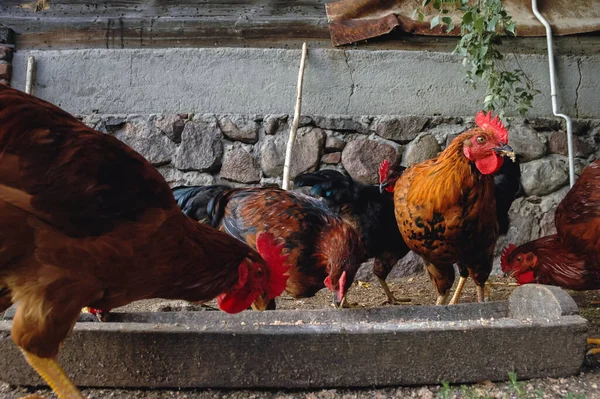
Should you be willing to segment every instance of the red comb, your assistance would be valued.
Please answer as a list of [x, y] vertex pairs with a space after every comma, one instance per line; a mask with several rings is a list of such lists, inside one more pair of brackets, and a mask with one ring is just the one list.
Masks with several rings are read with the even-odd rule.
[[492, 114], [490, 110], [486, 115], [484, 111], [480, 111], [476, 116], [475, 121], [478, 126], [482, 129], [492, 131], [496, 137], [498, 141], [507, 144], [508, 142], [508, 133], [506, 129], [500, 120], [498, 116], [492, 119]]
[[508, 261], [508, 259], [516, 248], [516, 245], [512, 244], [510, 244], [502, 250], [501, 257], [501, 268], [504, 273], [510, 271], [510, 265]]
[[389, 165], [389, 161], [385, 158], [380, 164], [378, 171], [379, 177], [379, 182], [381, 183], [386, 181], [388, 177]]
[[287, 273], [289, 266], [286, 262], [288, 255], [283, 254], [284, 243], [276, 244], [273, 234], [268, 233], [260, 233], [256, 239], [256, 246], [257, 250], [265, 262], [270, 271], [270, 279], [267, 294], [270, 300], [278, 296], [285, 290], [288, 277]]

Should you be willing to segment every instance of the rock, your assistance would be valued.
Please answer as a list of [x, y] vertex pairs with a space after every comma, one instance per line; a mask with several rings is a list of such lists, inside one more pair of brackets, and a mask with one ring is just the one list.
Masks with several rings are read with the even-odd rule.
[[5, 61], [9, 63], [12, 61], [13, 53], [12, 49], [6, 46], [4, 46], [0, 45], [0, 61]]
[[274, 136], [267, 136], [261, 141], [260, 156], [260, 166], [263, 173], [266, 177], [282, 177], [287, 140], [287, 134], [279, 134]]
[[[397, 262], [386, 279], [386, 281], [393, 281], [410, 277], [419, 276], [425, 273], [424, 262], [421, 257], [414, 252], [410, 251], [406, 256]], [[373, 258], [368, 261], [363, 263], [359, 269], [355, 278], [355, 281], [370, 281], [378, 283], [377, 278], [372, 272], [373, 264]]]
[[526, 162], [540, 158], [546, 154], [547, 146], [547, 141], [545, 137], [539, 134], [530, 126], [524, 123], [516, 121], [512, 124], [508, 130], [509, 144], [520, 157], [521, 162]]
[[187, 122], [181, 136], [181, 143], [178, 147], [173, 159], [173, 165], [177, 168], [183, 170], [213, 171], [220, 166], [223, 153], [223, 149], [222, 134], [215, 121], [202, 121], [198, 120]]
[[215, 179], [212, 175], [195, 171], [184, 172], [175, 168], [170, 165], [158, 167], [159, 171], [171, 187], [182, 186], [180, 185], [193, 186], [197, 185], [202, 186], [215, 184]]
[[256, 183], [260, 182], [260, 168], [252, 154], [252, 146], [242, 144], [236, 141], [233, 145], [226, 149], [220, 174], [220, 178], [243, 183]]
[[515, 289], [509, 298], [509, 316], [512, 318], [529, 320], [541, 317], [548, 319], [556, 319], [562, 316], [578, 315], [578, 308], [574, 300], [566, 291], [559, 287], [539, 284], [526, 284]]
[[342, 151], [347, 143], [343, 140], [343, 138], [337, 136], [334, 132], [330, 131], [326, 131], [326, 135], [327, 135], [325, 143], [325, 151], [327, 152], [331, 152]]
[[[79, 119], [87, 126], [93, 129], [99, 130], [96, 126], [101, 122], [101, 118], [99, 115], [95, 114], [89, 114], [91, 115], [79, 116], [78, 115], [78, 119]], [[106, 134], [106, 131], [102, 132]]]
[[536, 118], [526, 121], [529, 125], [537, 131], [554, 131], [564, 129], [564, 126], [562, 125], [563, 119], [555, 117], [551, 118], [547, 118], [539, 117], [541, 118]]
[[176, 143], [181, 143], [181, 135], [183, 131], [185, 124], [187, 118], [182, 118], [182, 116], [174, 114], [172, 114], [159, 117], [156, 121], [156, 127], [165, 135], [172, 141]]
[[421, 387], [417, 392], [417, 397], [420, 399], [434, 399], [434, 393], [429, 389], [425, 387]]
[[273, 135], [277, 133], [281, 128], [285, 127], [288, 120], [288, 115], [270, 115], [264, 118], [264, 124], [265, 134], [269, 135]]
[[395, 141], [401, 143], [406, 143], [414, 139], [424, 128], [428, 120], [428, 118], [424, 116], [382, 116], [374, 120], [375, 130], [376, 134], [386, 139]]
[[[313, 123], [313, 118], [310, 117], [305, 115], [301, 115], [299, 119], [299, 123], [298, 126], [301, 127], [302, 127], [314, 124]], [[289, 116], [290, 119], [291, 117], [293, 121], [293, 116]], [[290, 122], [291, 124], [291, 119]]]
[[129, 117], [129, 119], [127, 115], [104, 115], [96, 125], [95, 129], [103, 133], [107, 133], [111, 134], [122, 128], [128, 119], [133, 120], [141, 120], [139, 116], [134, 115]]
[[422, 133], [406, 147], [401, 164], [408, 167], [434, 157], [442, 150], [438, 142], [434, 136], [428, 133]]
[[325, 139], [325, 134], [323, 130], [319, 128], [307, 127], [298, 129], [296, 140], [292, 154], [290, 169], [290, 179], [293, 179], [300, 174], [317, 170], [323, 150]]
[[252, 118], [245, 116], [235, 115], [237, 116], [227, 116], [220, 118], [218, 123], [221, 130], [225, 136], [234, 141], [239, 141], [252, 144], [258, 142], [258, 136], [259, 124]]
[[159, 165], [169, 163], [174, 156], [177, 146], [155, 128], [151, 122], [146, 119], [139, 116], [134, 116], [123, 123], [119, 122], [118, 126], [122, 126], [118, 130], [114, 131], [114, 136], [142, 155], [151, 163], [155, 165]]
[[[290, 173], [290, 179], [302, 173], [315, 171], [319, 165], [325, 139], [325, 134], [322, 129], [310, 127], [303, 127], [298, 129], [291, 162]], [[266, 177], [281, 177], [283, 173], [283, 165], [284, 165], [288, 134], [283, 135], [268, 136], [263, 140], [260, 153], [260, 163], [262, 171]]]
[[445, 147], [456, 137], [461, 133], [467, 130], [464, 125], [454, 124], [441, 124], [433, 128], [427, 130], [427, 132], [435, 137], [439, 144]]
[[341, 162], [341, 152], [332, 152], [334, 153], [325, 154], [321, 159], [321, 163], [330, 164], [337, 164]]
[[364, 138], [360, 138], [352, 141], [347, 144], [342, 153], [342, 163], [345, 169], [350, 175], [354, 179], [364, 184], [377, 184], [379, 180], [377, 175], [379, 165], [384, 159], [388, 159], [393, 167], [398, 164], [400, 156], [398, 150], [388, 143]]
[[[568, 149], [567, 136], [566, 132], [562, 131], [555, 131], [552, 132], [548, 141], [549, 145], [549, 151], [552, 153], [561, 155], [568, 156]], [[584, 143], [581, 138], [577, 136], [573, 136], [573, 144], [574, 156], [579, 157], [587, 157], [593, 152], [593, 148], [589, 145]]]
[[[586, 135], [589, 129], [590, 125], [588, 121], [581, 119], [573, 119], [572, 122], [572, 133], [575, 135], [579, 136]], [[566, 132], [566, 126], [565, 126], [561, 129]]]
[[323, 129], [327, 129], [339, 131], [347, 131], [356, 132], [368, 135], [372, 118], [365, 116], [350, 116], [328, 115], [325, 116], [314, 116], [313, 119], [315, 126]]
[[551, 155], [544, 158], [521, 164], [522, 175], [521, 180], [525, 192], [529, 195], [546, 195], [551, 193], [568, 183], [568, 162], [567, 158], [559, 155]]

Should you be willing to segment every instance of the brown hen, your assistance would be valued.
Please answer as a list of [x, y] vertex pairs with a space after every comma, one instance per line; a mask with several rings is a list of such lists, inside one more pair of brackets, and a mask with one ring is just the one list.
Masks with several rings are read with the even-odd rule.
[[193, 222], [180, 211], [165, 180], [145, 159], [114, 137], [92, 130], [72, 116], [51, 104], [0, 84], [0, 313], [13, 303], [17, 304], [11, 335], [31, 365], [62, 399], [83, 397], [55, 361], [60, 345], [74, 326], [82, 307], [89, 306], [106, 311], [139, 299], [156, 297], [204, 302], [216, 297], [222, 309], [231, 312], [241, 311], [260, 298], [263, 306], [284, 290], [286, 278], [281, 249], [268, 234], [258, 237], [259, 249], [265, 258], [241, 242], [208, 226]]

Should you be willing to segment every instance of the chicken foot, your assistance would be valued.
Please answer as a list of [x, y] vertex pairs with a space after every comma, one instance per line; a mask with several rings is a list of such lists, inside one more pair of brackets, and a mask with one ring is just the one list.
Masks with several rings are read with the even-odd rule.
[[46, 382], [56, 394], [59, 399], [84, 399], [81, 393], [68, 377], [64, 371], [54, 358], [41, 358], [21, 348], [25, 358], [30, 365]]
[[447, 293], [443, 295], [439, 294], [436, 300], [436, 305], [443, 305], [445, 304], [447, 299], [449, 295]]
[[387, 297], [387, 301], [383, 302], [382, 305], [387, 303], [388, 304], [397, 305], [399, 304], [411, 302], [411, 298], [395, 298], [395, 297], [391, 291], [386, 281], [382, 278], [378, 277], [379, 282]]
[[[588, 338], [587, 341], [588, 345], [600, 345], [600, 338]], [[591, 349], [585, 354], [589, 355], [598, 354], [600, 353], [600, 347], [596, 347]]]

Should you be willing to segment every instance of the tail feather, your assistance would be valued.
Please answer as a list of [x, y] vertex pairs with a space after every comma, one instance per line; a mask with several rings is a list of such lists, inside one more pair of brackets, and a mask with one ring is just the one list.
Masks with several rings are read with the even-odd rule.
[[181, 186], [173, 188], [172, 191], [178, 206], [182, 209], [183, 213], [192, 218], [203, 223], [208, 223], [209, 219], [209, 215], [208, 208], [211, 201], [218, 195], [224, 191], [229, 189], [231, 187], [224, 185], [212, 185], [210, 186]]
[[319, 196], [329, 201], [333, 204], [339, 205], [349, 203], [356, 200], [359, 188], [357, 183], [350, 177], [336, 170], [327, 169], [312, 173], [308, 173], [297, 176], [294, 180], [294, 184], [299, 187], [306, 186], [312, 186], [311, 191], [311, 195], [315, 196]]
[[508, 213], [514, 200], [523, 195], [524, 191], [520, 179], [521, 175], [519, 162], [513, 162], [506, 159], [500, 169], [494, 177], [495, 187], [496, 211], [498, 221], [500, 229], [500, 234], [504, 235], [508, 232], [510, 221]]

